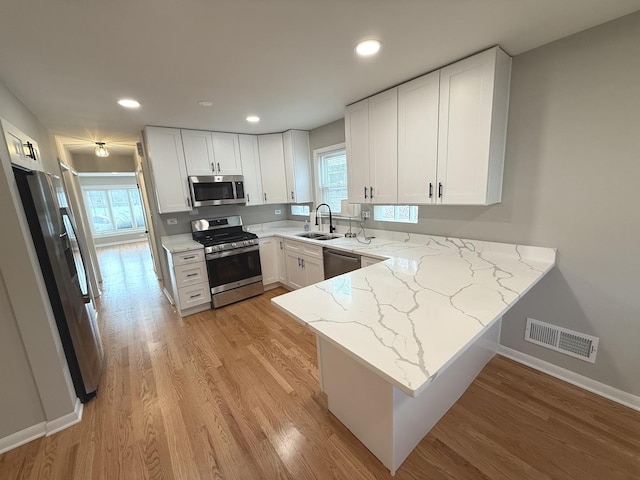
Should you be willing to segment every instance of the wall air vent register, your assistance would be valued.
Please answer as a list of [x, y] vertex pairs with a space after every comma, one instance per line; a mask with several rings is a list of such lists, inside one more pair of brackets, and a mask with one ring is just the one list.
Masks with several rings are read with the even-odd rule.
[[564, 354], [590, 362], [595, 363], [599, 340], [599, 338], [587, 335], [533, 319], [528, 318], [525, 333], [525, 341], [539, 345], [559, 352]]

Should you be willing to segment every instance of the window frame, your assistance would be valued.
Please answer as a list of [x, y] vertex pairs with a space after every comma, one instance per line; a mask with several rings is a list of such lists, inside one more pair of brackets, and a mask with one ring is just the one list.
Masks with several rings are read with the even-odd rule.
[[[344, 150], [345, 154], [345, 163], [347, 166], [347, 193], [348, 191], [348, 160], [346, 148], [346, 142], [342, 142], [337, 144], [331, 145], [313, 150], [313, 165], [314, 169], [313, 173], [314, 187], [314, 204], [316, 207], [323, 202], [321, 198], [321, 192], [322, 190], [319, 183], [319, 163], [322, 156], [330, 152]], [[340, 211], [336, 212], [331, 213], [336, 216], [343, 216], [343, 212]]]

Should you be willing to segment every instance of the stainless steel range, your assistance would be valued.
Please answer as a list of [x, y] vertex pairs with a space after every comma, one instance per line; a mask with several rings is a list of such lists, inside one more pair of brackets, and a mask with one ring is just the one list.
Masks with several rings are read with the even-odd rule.
[[205, 246], [205, 255], [212, 298], [212, 307], [216, 308], [263, 293], [262, 275], [259, 252], [258, 237], [254, 234], [243, 230], [241, 216], [236, 215], [232, 216], [197, 220], [191, 222], [193, 239]]

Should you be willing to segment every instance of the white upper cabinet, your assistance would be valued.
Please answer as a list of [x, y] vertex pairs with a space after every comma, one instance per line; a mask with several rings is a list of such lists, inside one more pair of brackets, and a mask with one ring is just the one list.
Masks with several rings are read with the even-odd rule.
[[159, 213], [165, 213], [187, 211], [191, 210], [191, 207], [184, 153], [180, 129], [156, 127], [144, 127], [144, 139], [157, 197]]
[[439, 110], [439, 81], [440, 73], [436, 71], [399, 86], [398, 91], [398, 204], [427, 204], [434, 203], [437, 197], [438, 128]]
[[37, 142], [32, 139], [7, 121], [2, 119], [2, 127], [7, 146], [9, 151], [11, 163], [32, 170], [44, 171]]
[[441, 69], [440, 76], [439, 132], [438, 143], [438, 202], [444, 204], [475, 205], [487, 205], [500, 202], [501, 198], [510, 82], [511, 58], [497, 46], [488, 50]]
[[214, 164], [216, 170], [216, 174], [221, 175], [243, 175], [239, 146], [239, 139], [238, 134], [231, 133], [211, 132], [213, 148]]
[[392, 204], [397, 202], [397, 117], [398, 113], [397, 108], [397, 87], [374, 96], [369, 99], [369, 137], [370, 183], [369, 200], [373, 203]]
[[263, 200], [265, 204], [284, 203], [288, 202], [284, 155], [283, 138], [283, 134], [269, 134], [267, 135], [258, 135], [258, 141], [259, 155], [261, 167], [263, 194]]
[[369, 117], [368, 100], [366, 99], [346, 107], [345, 115], [345, 133], [347, 156], [348, 182], [348, 198], [351, 203], [366, 203], [369, 198], [368, 192], [369, 182]]
[[244, 176], [244, 185], [246, 201], [246, 206], [262, 205], [264, 202], [260, 160], [258, 146], [258, 137], [255, 135], [247, 135], [241, 134], [239, 137], [239, 145], [242, 168]]
[[405, 204], [489, 205], [501, 201], [502, 181], [505, 147], [510, 80], [511, 58], [497, 46], [488, 50], [349, 106], [345, 110], [345, 129], [348, 165], [349, 200], [354, 203]]
[[203, 176], [216, 174], [214, 159], [213, 145], [211, 132], [191, 130], [181, 130], [182, 142], [183, 143], [187, 174], [190, 176]]
[[288, 198], [288, 203], [305, 203], [313, 201], [311, 178], [311, 163], [310, 158], [309, 135], [309, 131], [293, 130], [289, 130], [283, 134], [284, 157]]
[[187, 171], [189, 176], [214, 175], [242, 175], [242, 170], [238, 134], [190, 130], [181, 130]]
[[397, 203], [397, 154], [398, 88], [393, 88], [347, 107], [345, 115], [345, 130], [348, 165], [348, 192], [350, 203]]

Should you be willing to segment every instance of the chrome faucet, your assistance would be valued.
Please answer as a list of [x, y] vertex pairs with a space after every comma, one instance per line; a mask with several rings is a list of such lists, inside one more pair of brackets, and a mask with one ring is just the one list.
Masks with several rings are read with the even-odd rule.
[[317, 206], [316, 211], [316, 216], [315, 225], [317, 226], [319, 225], [318, 220], [318, 209], [323, 205], [327, 207], [329, 211], [329, 232], [330, 234], [334, 232], [335, 228], [332, 223], [332, 214], [331, 209], [329, 205], [325, 203], [322, 203]]

